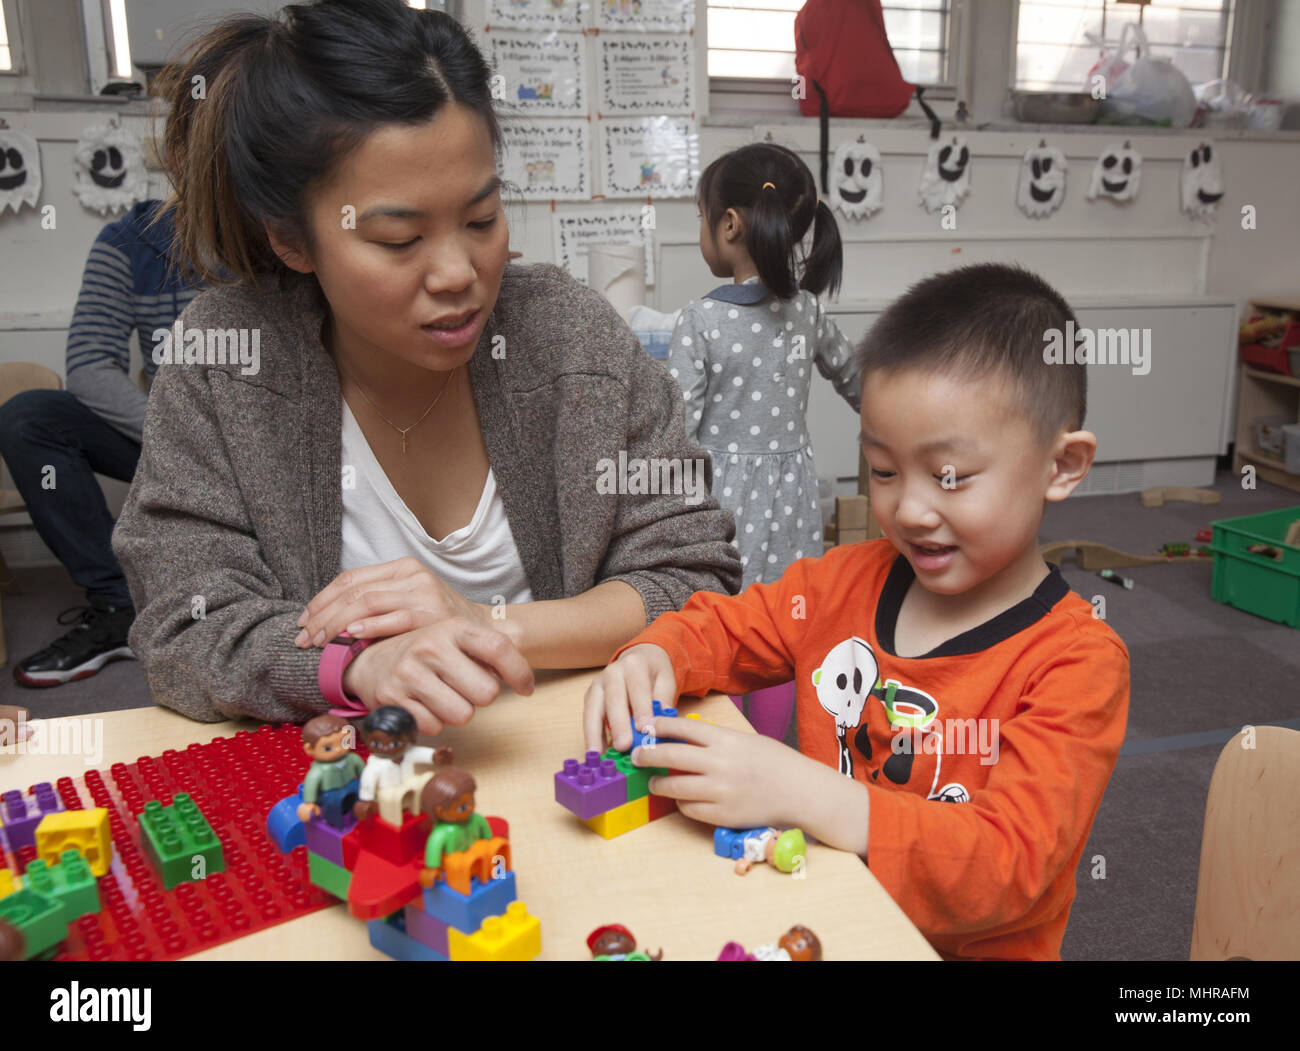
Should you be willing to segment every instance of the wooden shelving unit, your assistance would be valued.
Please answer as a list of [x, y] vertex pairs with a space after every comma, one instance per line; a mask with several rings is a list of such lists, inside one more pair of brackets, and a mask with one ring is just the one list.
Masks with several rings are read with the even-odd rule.
[[[1254, 420], [1262, 416], [1283, 415], [1300, 424], [1300, 379], [1259, 369], [1243, 364], [1240, 368], [1236, 417], [1234, 470], [1239, 476], [1243, 465], [1253, 465], [1260, 479], [1300, 492], [1300, 475], [1288, 473], [1281, 458], [1260, 450], [1256, 445]], [[1300, 311], [1300, 300], [1253, 300], [1250, 306], [1251, 313], [1267, 308]]]

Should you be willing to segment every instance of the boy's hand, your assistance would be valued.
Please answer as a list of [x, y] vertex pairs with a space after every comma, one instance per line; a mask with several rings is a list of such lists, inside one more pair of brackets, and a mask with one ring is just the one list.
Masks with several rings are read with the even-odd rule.
[[652, 644], [639, 644], [626, 650], [594, 679], [586, 694], [584, 706], [584, 731], [587, 750], [601, 751], [605, 750], [604, 727], [607, 721], [611, 730], [612, 746], [620, 751], [627, 751], [633, 745], [630, 718], [635, 717], [637, 727], [641, 728], [652, 719], [652, 700], [659, 700], [664, 707], [672, 706], [678, 694], [674, 669], [666, 651]]
[[[799, 825], [804, 819], [800, 802], [804, 786], [825, 767], [781, 743], [761, 735], [738, 731], [690, 719], [661, 717], [649, 721], [654, 727], [655, 743], [638, 748], [631, 754], [634, 765], [670, 768], [681, 773], [654, 777], [649, 788], [655, 794], [676, 799], [680, 810], [692, 819], [731, 828]], [[679, 738], [686, 743], [666, 742], [663, 737]]]

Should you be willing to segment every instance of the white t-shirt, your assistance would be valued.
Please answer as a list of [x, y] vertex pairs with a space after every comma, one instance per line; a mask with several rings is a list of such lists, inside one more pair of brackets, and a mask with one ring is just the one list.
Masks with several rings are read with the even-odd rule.
[[485, 604], [528, 602], [533, 598], [491, 469], [471, 522], [437, 541], [430, 537], [393, 487], [373, 453], [348, 404], [343, 399], [342, 458], [345, 480], [351, 475], [355, 487], [343, 487], [341, 569], [359, 568], [414, 555], [457, 593], [474, 602]]

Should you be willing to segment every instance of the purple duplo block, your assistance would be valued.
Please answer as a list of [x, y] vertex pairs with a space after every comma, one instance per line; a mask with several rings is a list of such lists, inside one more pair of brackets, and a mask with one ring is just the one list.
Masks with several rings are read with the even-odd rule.
[[16, 851], [24, 847], [35, 847], [35, 833], [40, 823], [47, 814], [61, 812], [64, 808], [50, 782], [43, 782], [32, 786], [30, 797], [24, 797], [18, 789], [5, 792], [0, 798], [0, 810], [2, 814], [5, 834], [11, 850]]
[[305, 844], [309, 853], [315, 854], [341, 867], [346, 867], [343, 859], [342, 840], [352, 829], [356, 823], [351, 817], [345, 818], [344, 827], [340, 829], [329, 824], [321, 817], [315, 817], [305, 824]]
[[408, 904], [405, 909], [406, 934], [427, 947], [445, 956], [449, 956], [448, 926], [435, 917], [427, 913], [417, 904]]
[[563, 770], [555, 774], [555, 800], [583, 820], [585, 820], [628, 803], [626, 778], [613, 760], [602, 760], [598, 752], [588, 750], [584, 761], [564, 759]]

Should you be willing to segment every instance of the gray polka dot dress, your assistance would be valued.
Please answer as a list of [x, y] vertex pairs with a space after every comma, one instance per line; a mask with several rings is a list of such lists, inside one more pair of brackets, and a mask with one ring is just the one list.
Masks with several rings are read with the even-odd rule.
[[674, 330], [666, 364], [684, 391], [686, 433], [712, 454], [714, 497], [735, 516], [745, 584], [775, 581], [795, 559], [820, 556], [823, 550], [817, 476], [805, 419], [812, 364], [857, 411], [859, 407], [859, 379], [852, 346], [812, 293], [802, 290], [791, 300], [776, 299], [755, 278], [746, 283], [726, 285], [684, 306]]

